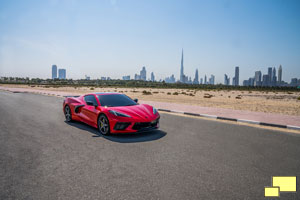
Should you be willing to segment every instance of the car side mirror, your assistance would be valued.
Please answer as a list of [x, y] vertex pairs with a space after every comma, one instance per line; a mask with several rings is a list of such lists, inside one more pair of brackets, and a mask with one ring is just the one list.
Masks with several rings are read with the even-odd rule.
[[132, 99], [137, 103], [138, 103], [138, 99]]
[[87, 105], [92, 106], [94, 106], [94, 103], [91, 101], [87, 101], [87, 103], [86, 101]]

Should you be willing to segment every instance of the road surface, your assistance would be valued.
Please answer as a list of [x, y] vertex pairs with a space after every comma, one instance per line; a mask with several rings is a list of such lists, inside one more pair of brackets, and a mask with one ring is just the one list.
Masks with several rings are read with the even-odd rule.
[[297, 185], [297, 193], [281, 193], [280, 199], [300, 199], [300, 135], [208, 120], [199, 119], [166, 114], [161, 114], [161, 129], [153, 132], [136, 135], [118, 135], [103, 137], [98, 135], [97, 130], [81, 123], [66, 123], [62, 110], [62, 98], [22, 93], [0, 92], [0, 199], [130, 199], [264, 199], [264, 186], [271, 186], [271, 176], [298, 176]]

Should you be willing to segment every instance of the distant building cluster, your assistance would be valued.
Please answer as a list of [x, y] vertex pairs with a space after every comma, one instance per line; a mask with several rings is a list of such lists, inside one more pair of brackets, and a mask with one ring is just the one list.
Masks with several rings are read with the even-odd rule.
[[[206, 75], [204, 77], [204, 83], [202, 78], [201, 77], [199, 82], [199, 75], [198, 70], [197, 68], [195, 72], [195, 76], [192, 82], [192, 78], [185, 75], [184, 72], [184, 58], [183, 51], [182, 49], [181, 60], [180, 77], [179, 82], [187, 84], [215, 84], [215, 76], [213, 75], [212, 74], [208, 81]], [[171, 77], [167, 77], [165, 80], [165, 82], [167, 82], [169, 81]], [[175, 83], [176, 82], [175, 78], [171, 80], [174, 81], [171, 83]]]
[[124, 76], [123, 75], [122, 80], [130, 80], [130, 75], [126, 75], [128, 76]]
[[[260, 71], [256, 71], [254, 75], [254, 77], [250, 77], [248, 80], [244, 80], [243, 82], [243, 86], [268, 86], [272, 87], [277, 86], [285, 86], [289, 85], [288, 83], [283, 81], [282, 78], [282, 66], [280, 65], [278, 69], [278, 73], [276, 77], [276, 68], [274, 67], [269, 67], [267, 71], [267, 74], [262, 75], [262, 72]], [[292, 84], [292, 80], [290, 84], [291, 86]], [[294, 84], [294, 86], [297, 86], [297, 84]], [[297, 82], [299, 81], [296, 78]]]
[[90, 80], [90, 76], [85, 75], [85, 80]]
[[[266, 74], [264, 74], [260, 71], [255, 71], [254, 76], [250, 77], [242, 82], [242, 86], [256, 86], [260, 87], [261, 86], [265, 87], [271, 86], [269, 87], [280, 86], [300, 86], [300, 79], [292, 78], [290, 83], [284, 82], [282, 79], [282, 67], [280, 64], [276, 74], [276, 68], [269, 67]], [[195, 74], [194, 79], [184, 74], [184, 59], [183, 48], [182, 50], [180, 68], [180, 75], [179, 80], [176, 81], [174, 74], [162, 80], [160, 78], [159, 82], [164, 81], [167, 83], [173, 83], [196, 84], [194, 85], [200, 84], [204, 84], [215, 85], [215, 77], [212, 73], [209, 78], [205, 73], [204, 77], [199, 77], [198, 69], [195, 70]], [[240, 86], [240, 70], [239, 66], [235, 66], [234, 76], [231, 81], [229, 76], [226, 74], [224, 74], [224, 85]], [[154, 82], [156, 81], [155, 77], [154, 72], [151, 72], [149, 80], [147, 80], [147, 73], [146, 68], [147, 67], [143, 66], [140, 72], [134, 75], [133, 80], [150, 81]], [[52, 79], [66, 79], [66, 69], [57, 69], [57, 65], [52, 65]], [[126, 75], [122, 77], [122, 80], [132, 80], [130, 75]], [[111, 80], [111, 77], [101, 77], [100, 80]], [[85, 75], [85, 80], [90, 80], [90, 76]]]
[[173, 73], [170, 77], [166, 77], [165, 80], [166, 83], [175, 83], [176, 79], [175, 81], [175, 78]]
[[111, 80], [111, 78], [109, 77], [101, 77], [100, 80]]
[[147, 78], [146, 73], [146, 69], [144, 65], [142, 69], [140, 72], [140, 74], [135, 74], [134, 80], [141, 80], [146, 81], [146, 76]]
[[66, 79], [66, 69], [58, 69], [56, 65], [52, 65], [52, 79], [58, 79], [56, 78], [61, 79]]

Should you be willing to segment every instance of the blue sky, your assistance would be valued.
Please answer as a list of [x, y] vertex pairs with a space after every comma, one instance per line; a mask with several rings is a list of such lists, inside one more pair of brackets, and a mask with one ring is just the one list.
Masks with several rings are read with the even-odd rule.
[[217, 82], [223, 82], [224, 72], [233, 78], [235, 66], [240, 66], [240, 79], [242, 80], [254, 75], [254, 71], [261, 70], [263, 74], [267, 73], [267, 67], [274, 67], [283, 66], [283, 79], [288, 82], [293, 77], [300, 77], [300, 1], [284, 0], [254, 0], [248, 1], [238, 0], [234, 1], [228, 0], [217, 1], [185, 0], [82, 0], [25, 0], [0, 0], [0, 76], [36, 77], [51, 78], [51, 65], [55, 64], [60, 68], [67, 68], [67, 77], [77, 79], [88, 75], [92, 78], [98, 78], [102, 76], [109, 76], [113, 78], [120, 78], [124, 75], [135, 75], [145, 64], [147, 71], [147, 77], [153, 71], [157, 79], [163, 78], [172, 74], [179, 79], [181, 49], [184, 48], [184, 60], [185, 74], [194, 77], [195, 69], [199, 69], [199, 76], [214, 74]]

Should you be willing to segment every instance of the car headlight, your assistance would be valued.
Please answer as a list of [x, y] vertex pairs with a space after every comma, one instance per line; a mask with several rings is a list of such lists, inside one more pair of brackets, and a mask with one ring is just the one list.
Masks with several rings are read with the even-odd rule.
[[109, 110], [110, 113], [116, 116], [123, 117], [132, 117], [123, 113], [118, 112], [113, 110]]
[[153, 107], [153, 113], [154, 115], [158, 112], [156, 108]]

